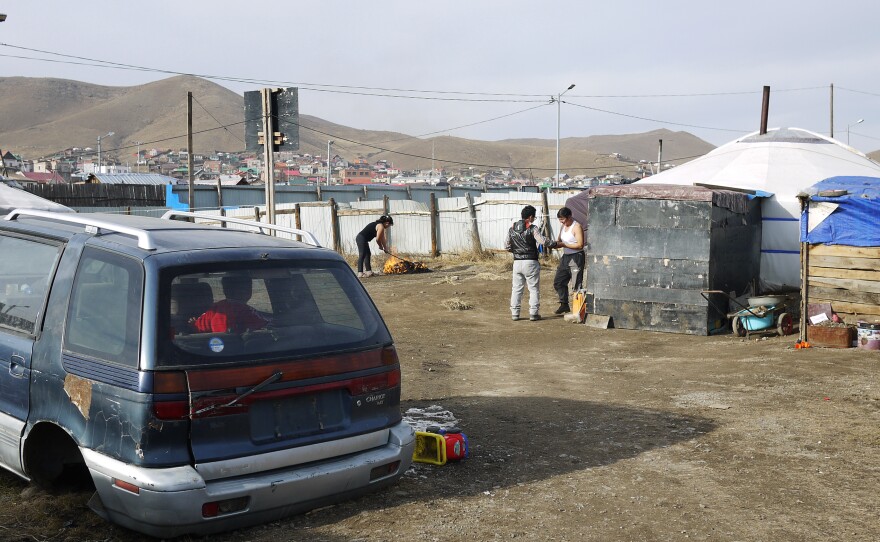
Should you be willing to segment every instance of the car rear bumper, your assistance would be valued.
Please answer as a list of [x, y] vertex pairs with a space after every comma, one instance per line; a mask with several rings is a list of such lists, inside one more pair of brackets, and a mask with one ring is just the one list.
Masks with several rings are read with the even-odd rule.
[[[132, 466], [91, 450], [81, 450], [98, 491], [89, 503], [94, 511], [106, 519], [151, 536], [167, 538], [187, 534], [207, 534], [262, 523], [370, 492], [396, 482], [410, 466], [415, 442], [413, 429], [404, 422], [390, 428], [388, 442], [383, 446], [314, 463], [295, 465], [233, 478], [206, 480], [191, 465], [164, 469], [147, 469]], [[203, 516], [203, 504], [245, 498], [246, 504], [242, 510], [207, 518]], [[399, 461], [398, 468], [379, 474], [373, 470]], [[121, 480], [126, 490], [114, 484], [114, 480]]]

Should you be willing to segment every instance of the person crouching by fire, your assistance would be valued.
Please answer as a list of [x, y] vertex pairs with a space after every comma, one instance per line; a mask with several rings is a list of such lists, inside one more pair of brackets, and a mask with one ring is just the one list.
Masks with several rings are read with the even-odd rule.
[[535, 321], [542, 320], [539, 313], [540, 305], [539, 295], [540, 277], [540, 270], [538, 244], [548, 244], [548, 240], [542, 235], [539, 229], [535, 224], [536, 210], [534, 206], [528, 205], [521, 210], [521, 220], [515, 222], [509, 230], [505, 245], [506, 250], [512, 253], [514, 258], [512, 280], [512, 289], [510, 307], [513, 321], [518, 321], [520, 317], [520, 309], [524, 286], [528, 285], [529, 295], [529, 321]]
[[375, 221], [371, 222], [360, 231], [356, 237], [356, 242], [359, 254], [357, 277], [370, 277], [374, 275], [371, 266], [371, 255], [369, 247], [369, 242], [374, 239], [381, 250], [390, 254], [386, 232], [394, 223], [392, 217], [387, 215], [382, 215]]

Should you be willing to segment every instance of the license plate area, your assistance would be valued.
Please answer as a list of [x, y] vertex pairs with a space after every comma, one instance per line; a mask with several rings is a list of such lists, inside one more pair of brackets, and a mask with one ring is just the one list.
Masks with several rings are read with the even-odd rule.
[[346, 390], [340, 389], [300, 395], [295, 395], [258, 401], [251, 405], [250, 416], [251, 437], [254, 442], [267, 442], [309, 436], [322, 433], [331, 433], [345, 428], [349, 422], [347, 394]]

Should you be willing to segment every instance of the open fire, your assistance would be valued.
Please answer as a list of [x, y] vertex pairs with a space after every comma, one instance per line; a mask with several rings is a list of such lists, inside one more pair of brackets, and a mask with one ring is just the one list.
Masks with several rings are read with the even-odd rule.
[[422, 262], [414, 262], [399, 258], [392, 255], [386, 261], [384, 265], [383, 272], [385, 274], [401, 274], [425, 272], [430, 271]]

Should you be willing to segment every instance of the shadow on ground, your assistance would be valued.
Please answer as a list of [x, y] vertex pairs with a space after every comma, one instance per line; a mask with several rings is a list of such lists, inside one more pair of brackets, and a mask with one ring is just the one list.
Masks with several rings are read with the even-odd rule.
[[[577, 471], [604, 466], [637, 456], [647, 451], [698, 438], [717, 427], [712, 420], [675, 413], [594, 402], [540, 397], [468, 397], [444, 399], [440, 401], [406, 401], [402, 403], [402, 412], [414, 407], [423, 408], [436, 404], [452, 412], [469, 439], [471, 455], [468, 459], [440, 467], [420, 464], [403, 478], [400, 484], [377, 494], [346, 502], [316, 513], [294, 517], [284, 522], [292, 529], [313, 528], [332, 523], [370, 509], [384, 509], [412, 502], [428, 502], [441, 498], [467, 497], [524, 483], [539, 481]], [[332, 538], [321, 539], [332, 542]]]
[[[274, 532], [283, 532], [286, 540], [298, 539], [297, 531], [313, 540], [332, 542], [343, 539], [316, 535], [313, 529], [340, 521], [368, 510], [386, 509], [412, 502], [428, 502], [441, 498], [467, 497], [490, 490], [543, 480], [575, 471], [599, 467], [637, 456], [642, 453], [696, 438], [715, 429], [712, 420], [675, 413], [594, 402], [538, 397], [463, 397], [437, 401], [406, 401], [401, 404], [402, 412], [414, 407], [423, 408], [436, 404], [452, 412], [469, 438], [471, 455], [468, 459], [441, 467], [419, 464], [406, 474], [399, 484], [371, 495], [271, 524], [213, 536], [210, 540], [269, 540]], [[76, 539], [87, 533], [86, 540], [150, 540], [103, 521], [85, 508], [90, 493], [82, 492], [61, 496], [35, 492], [11, 474], [0, 474], [0, 489], [11, 517], [31, 518], [23, 523], [5, 525], [4, 540], [56, 538], [61, 540]], [[35, 504], [40, 504], [42, 519], [33, 518]]]

